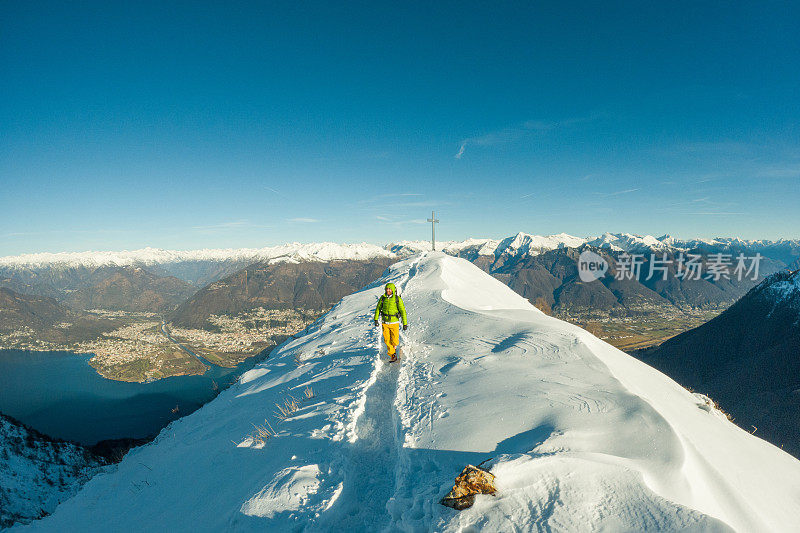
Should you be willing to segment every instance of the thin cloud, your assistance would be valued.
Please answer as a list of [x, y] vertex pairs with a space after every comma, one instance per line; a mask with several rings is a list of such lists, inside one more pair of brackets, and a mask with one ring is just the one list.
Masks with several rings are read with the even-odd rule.
[[596, 119], [603, 115], [598, 113], [585, 117], [580, 117], [556, 121], [530, 120], [524, 122], [518, 125], [504, 128], [478, 136], [466, 138], [461, 141], [458, 151], [454, 156], [455, 159], [461, 159], [465, 153], [468, 146], [492, 146], [512, 142], [526, 135], [539, 132], [541, 133], [577, 124], [591, 121]]
[[381, 203], [388, 199], [403, 197], [419, 197], [425, 195], [422, 193], [389, 193], [387, 194], [382, 194], [359, 200], [356, 203], [360, 205], [367, 205], [377, 203]]
[[[739, 203], [730, 201], [722, 202], [716, 200], [711, 197], [697, 197], [675, 202], [656, 208], [661, 211], [674, 213], [682, 215], [701, 214], [697, 212], [686, 212], [681, 209], [677, 210], [672, 208], [695, 209], [707, 209], [701, 213], [729, 213], [723, 210], [738, 207]], [[718, 211], [713, 211], [715, 209]]]
[[298, 217], [294, 218], [288, 219], [289, 222], [298, 223], [315, 223], [320, 221], [318, 219], [303, 217]]
[[264, 189], [269, 191], [273, 193], [281, 198], [286, 199], [290, 199], [285, 195], [281, 193], [273, 188], [268, 186], [264, 186]]
[[736, 141], [699, 141], [695, 142], [681, 143], [675, 146], [675, 150], [686, 153], [696, 153], [705, 154], [709, 153], [722, 154], [739, 155], [752, 154], [759, 149], [759, 145], [751, 143]]
[[767, 167], [760, 170], [755, 173], [755, 176], [761, 178], [795, 178], [800, 177], [800, 164], [791, 164]]
[[373, 198], [369, 200], [365, 200], [357, 203], [360, 207], [384, 211], [387, 205], [387, 200], [396, 199], [400, 199], [401, 201], [392, 201], [390, 204], [392, 208], [436, 208], [440, 206], [445, 206], [453, 204], [448, 201], [426, 200], [414, 200], [402, 201], [403, 197], [420, 197], [425, 195], [419, 194], [390, 194], [383, 196]]
[[44, 235], [87, 235], [108, 234], [131, 233], [135, 230], [128, 228], [95, 228], [91, 229], [55, 229], [51, 230], [30, 232], [28, 231], [18, 231], [10, 232], [0, 235], [0, 238], [25, 236]]
[[250, 224], [246, 221], [232, 221], [209, 225], [193, 226], [192, 229], [199, 230], [219, 230], [236, 229], [249, 226]]
[[441, 206], [451, 205], [451, 202], [425, 201], [418, 202], [404, 202], [393, 204], [394, 207], [404, 207], [413, 208], [417, 207], [434, 208]]
[[713, 216], [726, 216], [745, 215], [745, 212], [691, 212], [687, 215]]
[[640, 188], [631, 188], [633, 189], [628, 189], [607, 193], [597, 193], [604, 197], [609, 197], [632, 193], [641, 190]]
[[192, 229], [204, 233], [218, 233], [239, 230], [247, 228], [270, 228], [270, 225], [256, 224], [250, 222], [246, 220], [241, 220], [237, 221], [232, 221], [215, 224], [192, 226]]
[[10, 232], [2, 235], [3, 238], [11, 237], [26, 236], [38, 235], [45, 234], [45, 232]]
[[412, 225], [416, 225], [429, 224], [426, 219], [411, 219], [397, 220], [393, 220], [387, 217], [377, 216], [378, 219], [389, 224], [394, 227], [402, 227]]
[[554, 196], [554, 192], [544, 192], [538, 191], [523, 195], [515, 200], [520, 202], [529, 198], [533, 198], [536, 201], [540, 202], [548, 199]]
[[454, 157], [457, 159], [461, 159], [465, 152], [468, 145], [481, 146], [490, 146], [508, 143], [517, 139], [527, 132], [533, 131], [531, 127], [527, 127], [525, 122], [522, 126], [506, 128], [485, 134], [481, 136], [473, 137], [462, 140], [458, 152]]

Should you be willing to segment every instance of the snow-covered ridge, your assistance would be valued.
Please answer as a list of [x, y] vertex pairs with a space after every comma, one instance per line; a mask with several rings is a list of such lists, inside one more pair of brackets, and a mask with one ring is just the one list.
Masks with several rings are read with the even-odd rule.
[[[392, 265], [378, 281], [347, 297], [299, 337], [288, 342], [203, 408], [165, 428], [152, 444], [132, 450], [116, 468], [92, 479], [80, 493], [30, 528], [37, 531], [178, 530], [211, 531], [509, 531], [794, 531], [800, 510], [800, 461], [735, 426], [703, 398], [693, 395], [662, 374], [573, 325], [548, 317], [513, 291], [466, 260], [428, 252]], [[410, 328], [401, 335], [405, 352], [398, 363], [386, 364], [379, 331], [370, 318], [384, 282], [396, 284], [406, 303]], [[464, 465], [482, 463], [496, 476], [497, 495], [479, 495], [472, 508], [458, 512], [438, 504]], [[288, 411], [276, 412], [276, 405], [292, 405]]]
[[775, 300], [776, 303], [787, 300], [794, 300], [795, 304], [800, 306], [800, 270], [792, 272], [784, 271], [775, 273], [764, 280], [756, 290], [765, 290], [769, 292]]
[[27, 523], [40, 517], [43, 511], [50, 514], [59, 503], [69, 498], [96, 472], [100, 465], [97, 459], [78, 446], [71, 443], [51, 440], [0, 414], [0, 529], [8, 527], [15, 522]]
[[[470, 251], [480, 255], [494, 255], [497, 248], [502, 240], [483, 238], [470, 238], [463, 241], [437, 241], [437, 249], [451, 255], [458, 255]], [[431, 242], [426, 240], [412, 241], [405, 240], [386, 245], [387, 249], [401, 256], [405, 256], [423, 252], [431, 251]]]
[[382, 247], [368, 243], [346, 244], [325, 242], [309, 244], [293, 243], [273, 247], [229, 249], [205, 249], [186, 251], [167, 250], [150, 247], [138, 250], [126, 251], [97, 251], [25, 254], [0, 258], [0, 266], [37, 268], [54, 265], [95, 267], [102, 266], [124, 266], [164, 264], [197, 261], [325, 261], [341, 259], [363, 260], [377, 258], [393, 258], [394, 254]]
[[[88, 267], [172, 264], [196, 261], [254, 261], [289, 262], [347, 260], [364, 260], [378, 258], [402, 258], [430, 250], [430, 240], [400, 241], [381, 246], [367, 243], [345, 244], [327, 242], [319, 243], [289, 243], [275, 247], [228, 249], [206, 249], [182, 251], [147, 248], [129, 251], [95, 251], [28, 254], [0, 257], [0, 267], [45, 268], [56, 265], [68, 267], [84, 266]], [[461, 241], [449, 241], [437, 242], [437, 248], [450, 255], [519, 258], [561, 248], [575, 248], [585, 245], [617, 251], [646, 253], [650, 251], [680, 251], [699, 249], [709, 252], [749, 251], [753, 253], [779, 249], [796, 257], [800, 256], [800, 240], [744, 240], [737, 238], [696, 239], [682, 240], [666, 235], [657, 238], [649, 235], [644, 236], [625, 233], [605, 233], [597, 237], [578, 237], [564, 233], [545, 236], [520, 233], [502, 239], [472, 238]]]
[[624, 233], [614, 234], [605, 232], [602, 236], [587, 240], [587, 244], [599, 248], [606, 248], [618, 251], [628, 251], [653, 250], [657, 251], [664, 250], [671, 248], [681, 248], [682, 242], [665, 235], [663, 239], [670, 239], [669, 243], [663, 241], [649, 235], [641, 236]]

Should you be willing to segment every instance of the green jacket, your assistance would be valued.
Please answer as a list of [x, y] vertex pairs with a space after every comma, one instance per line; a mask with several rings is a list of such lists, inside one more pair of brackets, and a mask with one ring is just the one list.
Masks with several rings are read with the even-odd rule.
[[402, 298], [393, 291], [393, 295], [389, 297], [382, 295], [379, 300], [374, 315], [374, 320], [378, 321], [379, 315], [384, 323], [397, 321], [401, 319], [403, 325], [407, 325], [407, 319], [406, 312]]

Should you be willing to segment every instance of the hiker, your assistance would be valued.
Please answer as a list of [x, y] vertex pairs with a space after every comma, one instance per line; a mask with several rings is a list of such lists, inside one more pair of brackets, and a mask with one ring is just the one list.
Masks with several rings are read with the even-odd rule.
[[390, 362], [397, 361], [396, 352], [399, 343], [399, 327], [402, 318], [403, 331], [407, 330], [407, 319], [406, 312], [402, 298], [397, 293], [394, 283], [387, 283], [385, 286], [385, 293], [379, 299], [374, 315], [374, 323], [377, 328], [379, 325], [378, 317], [380, 316], [383, 322], [383, 336], [390, 358]]

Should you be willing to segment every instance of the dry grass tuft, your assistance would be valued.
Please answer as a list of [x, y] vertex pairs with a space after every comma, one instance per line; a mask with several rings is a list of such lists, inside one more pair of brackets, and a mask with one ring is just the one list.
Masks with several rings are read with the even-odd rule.
[[[285, 398], [282, 403], [275, 403], [277, 410], [274, 414], [275, 418], [279, 421], [285, 421], [301, 408], [303, 402], [315, 397], [315, 393], [311, 386], [306, 386], [303, 392], [303, 396], [298, 399], [290, 395]], [[265, 419], [263, 424], [260, 425], [252, 424], [256, 431], [249, 437], [255, 446], [263, 447], [270, 438], [277, 436], [277, 433], [267, 420]]]
[[265, 418], [263, 425], [258, 425], [252, 424], [255, 429], [255, 433], [251, 437], [254, 443], [254, 444], [263, 446], [269, 439], [277, 435], [277, 433]]
[[716, 401], [704, 394], [694, 392], [691, 388], [684, 387], [690, 392], [697, 398], [703, 402], [703, 406], [705, 410], [713, 409], [724, 415], [729, 421], [734, 422], [735, 419], [728, 413], [722, 409]]
[[717, 402], [712, 399], [711, 400], [713, 408], [723, 414], [729, 421], [733, 422], [734, 418], [728, 413], [721, 408]]
[[289, 396], [284, 400], [283, 404], [277, 403], [275, 404], [278, 410], [275, 414], [276, 418], [280, 420], [284, 420], [288, 418], [295, 412], [300, 408], [299, 401], [292, 396]]

